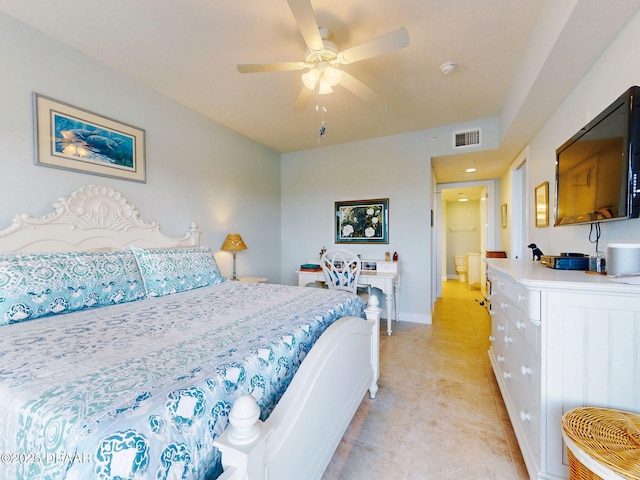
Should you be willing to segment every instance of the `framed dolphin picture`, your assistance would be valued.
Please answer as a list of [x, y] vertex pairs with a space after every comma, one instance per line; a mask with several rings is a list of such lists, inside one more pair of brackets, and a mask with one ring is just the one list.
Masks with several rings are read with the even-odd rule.
[[34, 94], [36, 151], [35, 163], [39, 165], [129, 180], [144, 183], [146, 179], [145, 150], [145, 131], [135, 127], [52, 99], [38, 94]]

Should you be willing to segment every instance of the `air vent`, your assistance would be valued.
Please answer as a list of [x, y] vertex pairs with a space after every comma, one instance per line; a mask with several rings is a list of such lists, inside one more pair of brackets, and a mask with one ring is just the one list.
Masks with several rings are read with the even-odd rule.
[[462, 132], [454, 132], [454, 148], [456, 148], [480, 145], [480, 129], [471, 130]]

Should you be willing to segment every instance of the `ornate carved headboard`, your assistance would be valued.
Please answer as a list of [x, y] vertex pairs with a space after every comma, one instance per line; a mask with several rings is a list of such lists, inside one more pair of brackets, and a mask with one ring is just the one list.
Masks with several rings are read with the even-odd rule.
[[164, 248], [198, 246], [200, 232], [196, 223], [192, 223], [189, 229], [183, 237], [175, 238], [163, 234], [158, 223], [147, 223], [140, 219], [138, 210], [113, 188], [99, 185], [89, 185], [79, 189], [66, 198], [60, 198], [53, 204], [54, 212], [41, 217], [33, 217], [28, 214], [19, 214], [15, 216], [11, 225], [0, 233], [0, 253], [11, 253], [61, 252], [95, 250], [118, 250], [134, 245], [144, 248]]

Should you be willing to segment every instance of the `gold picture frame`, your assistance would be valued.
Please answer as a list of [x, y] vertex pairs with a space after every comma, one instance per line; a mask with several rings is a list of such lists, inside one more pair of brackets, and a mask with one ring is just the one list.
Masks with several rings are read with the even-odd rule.
[[128, 180], [142, 183], [146, 183], [145, 140], [145, 131], [138, 128], [80, 108], [34, 93], [36, 150], [36, 165]]
[[535, 227], [547, 227], [549, 224], [549, 182], [544, 182], [536, 187], [535, 188]]
[[506, 228], [507, 226], [507, 204], [505, 203], [501, 205], [501, 226], [502, 228]]

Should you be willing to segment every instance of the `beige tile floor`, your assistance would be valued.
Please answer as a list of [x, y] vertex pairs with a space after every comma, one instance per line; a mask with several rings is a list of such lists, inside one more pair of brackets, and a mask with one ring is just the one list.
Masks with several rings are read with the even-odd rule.
[[323, 476], [323, 480], [454, 480], [479, 479], [512, 480], [526, 480], [528, 476], [487, 356], [490, 321], [486, 308], [480, 305], [482, 296], [479, 290], [469, 290], [467, 285], [448, 280], [443, 286], [443, 296], [435, 305], [432, 325], [421, 325], [404, 322], [394, 323], [394, 334], [389, 337], [381, 330], [381, 374], [376, 399], [364, 399]]

